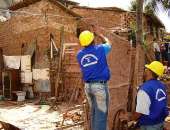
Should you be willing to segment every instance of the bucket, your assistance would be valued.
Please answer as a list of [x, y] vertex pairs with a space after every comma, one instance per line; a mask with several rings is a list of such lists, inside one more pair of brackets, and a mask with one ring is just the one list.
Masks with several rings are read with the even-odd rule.
[[0, 101], [4, 100], [4, 96], [2, 95], [0, 95]]
[[16, 96], [17, 94], [17, 101], [24, 101], [25, 100], [26, 92], [22, 91], [17, 91]]

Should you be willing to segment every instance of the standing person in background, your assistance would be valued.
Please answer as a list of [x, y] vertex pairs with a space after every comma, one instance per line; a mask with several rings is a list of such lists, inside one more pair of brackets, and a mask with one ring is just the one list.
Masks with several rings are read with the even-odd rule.
[[168, 42], [167, 41], [168, 48], [167, 52], [168, 56], [168, 67], [170, 67], [170, 43]]
[[[80, 45], [84, 48], [78, 52], [77, 57], [78, 63], [79, 63], [85, 84], [85, 93], [89, 103], [91, 110], [91, 130], [106, 130], [107, 128], [108, 105], [109, 103], [109, 92], [107, 82], [110, 78], [110, 71], [107, 63], [107, 59], [106, 57], [111, 50], [111, 42], [106, 37], [101, 34], [98, 34], [95, 29], [95, 32], [93, 33], [89, 31], [82, 31], [79, 37]], [[95, 34], [101, 38], [103, 42], [102, 44], [96, 45], [94, 43], [94, 34]]]
[[165, 44], [163, 43], [161, 43], [160, 47], [161, 55], [162, 63], [165, 64], [165, 62], [167, 59], [166, 54], [167, 56], [166, 51]]
[[156, 60], [159, 61], [160, 61], [160, 48], [158, 42], [157, 44], [155, 37], [153, 40], [153, 46], [155, 57]]

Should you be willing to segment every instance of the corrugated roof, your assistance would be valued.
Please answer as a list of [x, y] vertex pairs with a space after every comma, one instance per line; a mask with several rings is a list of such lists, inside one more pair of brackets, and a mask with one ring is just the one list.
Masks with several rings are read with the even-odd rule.
[[[21, 8], [26, 7], [37, 2], [41, 1], [43, 0], [24, 0], [20, 2], [13, 5], [8, 8], [11, 10], [16, 10]], [[57, 0], [46, 0], [50, 2], [51, 2], [57, 6], [58, 6], [68, 13], [75, 17], [82, 17], [66, 7]]]

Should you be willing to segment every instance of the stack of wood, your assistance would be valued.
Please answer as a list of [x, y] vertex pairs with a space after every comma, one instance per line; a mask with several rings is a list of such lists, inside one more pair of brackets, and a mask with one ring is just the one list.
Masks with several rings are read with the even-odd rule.
[[66, 111], [66, 112], [62, 114], [63, 119], [61, 121], [57, 122], [56, 127], [56, 128], [60, 130], [61, 128], [61, 130], [69, 128], [74, 128], [76, 126], [80, 126], [81, 128], [81, 126], [85, 129], [83, 130], [88, 130], [89, 128], [89, 123], [88, 125], [89, 121], [88, 118], [87, 107], [88, 107], [86, 103], [81, 104], [83, 105], [78, 105], [74, 107], [70, 108], [67, 110]]

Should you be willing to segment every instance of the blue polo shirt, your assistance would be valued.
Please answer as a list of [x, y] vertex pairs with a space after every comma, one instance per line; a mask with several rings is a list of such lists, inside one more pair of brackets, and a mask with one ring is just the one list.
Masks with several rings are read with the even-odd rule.
[[80, 66], [83, 76], [84, 81], [106, 81], [110, 79], [110, 71], [108, 66], [106, 57], [108, 53], [109, 53], [111, 49], [111, 45], [108, 43], [104, 44], [96, 45], [91, 45], [87, 47], [86, 47], [78, 52], [77, 57], [78, 62]]

